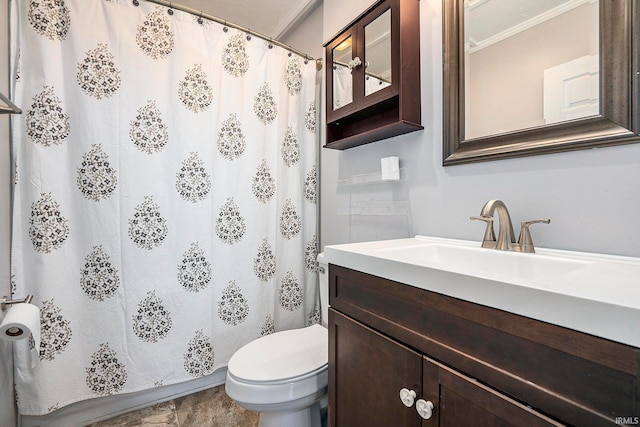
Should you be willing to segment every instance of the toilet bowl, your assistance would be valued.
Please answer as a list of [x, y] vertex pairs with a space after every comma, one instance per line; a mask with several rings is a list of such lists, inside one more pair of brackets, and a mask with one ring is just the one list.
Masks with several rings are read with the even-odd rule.
[[[328, 377], [328, 333], [326, 327], [317, 324], [308, 327], [278, 332], [256, 339], [236, 351], [229, 361], [225, 388], [227, 395], [244, 408], [259, 413], [259, 427], [322, 427], [322, 407], [326, 405]], [[320, 266], [320, 300], [323, 324], [326, 324], [328, 309], [328, 282], [323, 254], [318, 254]]]

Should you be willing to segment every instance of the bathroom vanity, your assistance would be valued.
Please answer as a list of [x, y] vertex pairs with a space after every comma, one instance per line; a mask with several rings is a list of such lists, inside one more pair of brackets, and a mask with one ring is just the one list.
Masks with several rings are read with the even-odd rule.
[[[487, 260], [475, 268], [463, 259], [468, 251], [474, 256], [499, 252], [475, 247], [476, 243], [432, 238], [419, 238], [391, 241], [329, 246], [324, 249], [329, 265], [329, 418], [331, 426], [443, 426], [566, 425], [587, 426], [637, 424], [640, 413], [640, 350], [638, 340], [638, 289], [621, 290], [609, 282], [601, 282], [602, 294], [617, 292], [622, 300], [596, 301], [570, 287], [580, 281], [588, 294], [592, 277], [607, 273], [625, 287], [638, 281], [640, 264], [637, 259], [540, 250], [540, 254], [496, 254], [499, 263], [483, 273]], [[456, 260], [438, 259], [436, 254], [458, 254], [464, 266], [458, 272]], [[525, 256], [503, 271], [498, 270], [511, 262], [501, 256]], [[548, 270], [530, 275], [526, 265]], [[555, 285], [564, 278], [566, 288]], [[624, 299], [635, 298], [623, 308]], [[418, 254], [412, 259], [404, 253]]]

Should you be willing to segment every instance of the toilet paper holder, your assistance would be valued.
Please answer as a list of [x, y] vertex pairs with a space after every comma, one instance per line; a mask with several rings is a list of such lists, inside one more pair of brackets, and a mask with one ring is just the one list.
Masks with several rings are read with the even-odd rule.
[[3, 311], [7, 309], [7, 305], [23, 303], [30, 304], [33, 299], [33, 295], [28, 295], [24, 298], [11, 300], [4, 296], [0, 299], [0, 309]]

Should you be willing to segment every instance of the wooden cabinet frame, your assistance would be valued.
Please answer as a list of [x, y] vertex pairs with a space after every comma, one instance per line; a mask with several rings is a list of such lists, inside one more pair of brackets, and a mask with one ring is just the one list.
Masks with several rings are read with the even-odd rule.
[[[580, 426], [614, 426], [618, 417], [640, 417], [640, 349], [558, 326], [454, 298], [338, 266], [329, 265], [329, 294], [331, 309], [403, 345], [452, 370], [475, 380], [506, 398], [531, 406], [540, 415], [564, 424]], [[329, 401], [335, 400], [335, 376], [341, 374], [331, 365], [337, 363], [335, 335], [331, 328], [330, 313]], [[433, 388], [429, 385], [422, 385], [425, 390]]]
[[[326, 148], [345, 149], [407, 133], [422, 129], [421, 120], [419, 0], [380, 0], [357, 18], [324, 45], [326, 54]], [[392, 74], [391, 85], [365, 97], [365, 66], [353, 70], [353, 99], [351, 103], [333, 110], [333, 49], [350, 36], [352, 37], [352, 57], [364, 58], [364, 28], [389, 9], [391, 10], [391, 38]]]

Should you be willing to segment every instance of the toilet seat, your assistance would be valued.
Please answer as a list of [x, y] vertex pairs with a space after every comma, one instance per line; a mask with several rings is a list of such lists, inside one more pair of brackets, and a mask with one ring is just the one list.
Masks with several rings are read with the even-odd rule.
[[313, 325], [305, 328], [283, 331], [262, 337], [247, 344], [237, 351], [231, 358], [228, 364], [228, 374], [240, 382], [256, 384], [266, 384], [290, 383], [294, 381], [300, 381], [326, 370], [328, 363], [328, 331], [320, 325]]
[[236, 381], [243, 383], [248, 384], [259, 386], [266, 386], [284, 384], [291, 385], [292, 383], [303, 382], [308, 379], [317, 376], [322, 373], [328, 369], [328, 363], [320, 367], [315, 370], [300, 376], [274, 380], [268, 381], [259, 381], [248, 379], [234, 375], [232, 371], [228, 370], [227, 375]]

